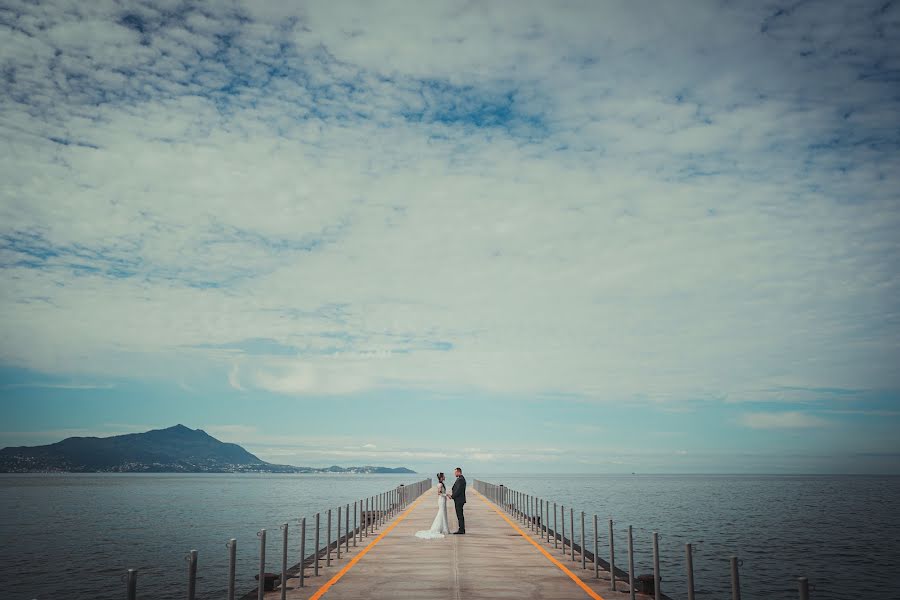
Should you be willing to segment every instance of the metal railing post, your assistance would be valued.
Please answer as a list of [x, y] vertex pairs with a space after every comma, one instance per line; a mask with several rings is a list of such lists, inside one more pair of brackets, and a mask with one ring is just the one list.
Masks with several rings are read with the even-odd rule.
[[808, 578], [804, 577], [799, 577], [798, 582], [799, 594], [800, 600], [809, 600], [809, 585]]
[[368, 532], [369, 522], [369, 500], [368, 496], [365, 500], [365, 511], [362, 518], [362, 525], [365, 533], [365, 537], [368, 537], [369, 531]]
[[599, 578], [599, 549], [598, 520], [598, 516], [595, 514], [593, 517], [594, 545], [594, 570], [595, 578]]
[[326, 524], [326, 567], [331, 566], [331, 550], [330, 546], [331, 542], [332, 514], [332, 510], [328, 508], [327, 513]]
[[281, 573], [281, 590], [280, 594], [281, 600], [286, 600], [287, 578], [288, 538], [288, 530], [289, 526], [287, 522], [281, 525], [282, 535], [282, 550]]
[[187, 600], [195, 600], [196, 592], [196, 581], [198, 550], [191, 550], [189, 554], [186, 558], [188, 562], [188, 577]]
[[359, 508], [357, 502], [358, 501], [354, 501], [354, 512], [353, 517], [354, 521], [353, 525], [354, 525], [353, 529], [354, 533], [353, 538], [353, 543], [354, 547], [357, 547], [357, 538], [359, 534], [358, 520], [359, 514], [358, 516]]
[[582, 565], [582, 569], [586, 569], [586, 547], [585, 524], [585, 515], [584, 511], [581, 511], [581, 547]]
[[349, 526], [350, 510], [350, 506], [348, 502], [345, 507], [345, 552], [349, 554], [350, 532]]
[[628, 560], [630, 600], [635, 600], [634, 577], [634, 562], [633, 543], [632, 526], [628, 525]]
[[686, 561], [687, 589], [687, 594], [688, 600], [695, 600], [694, 581], [694, 576], [692, 558], [692, 543], [685, 543]]
[[320, 513], [316, 513], [315, 518], [314, 552], [314, 576], [319, 576], [319, 561], [320, 554], [319, 550], [320, 544]]
[[546, 541], [549, 546], [551, 539], [551, 530], [550, 507], [550, 502], [547, 500], [545, 500], [546, 535]]
[[126, 590], [127, 600], [136, 600], [137, 571], [136, 569], [128, 569], [126, 577]]
[[236, 557], [237, 541], [232, 537], [226, 545], [229, 555], [229, 560], [227, 586], [227, 600], [234, 600], [235, 594]]
[[608, 520], [609, 528], [609, 538], [610, 560], [610, 571], [611, 583], [610, 587], [611, 591], [616, 591], [615, 562], [614, 528], [613, 518]]
[[257, 534], [260, 540], [259, 569], [258, 600], [264, 600], [265, 574], [265, 561], [266, 539], [266, 529], [262, 529]]
[[543, 498], [538, 498], [538, 533], [541, 538], [542, 543], [544, 541], [546, 536], [545, 533], [546, 524], [545, 507], [545, 503]]
[[553, 526], [553, 530], [554, 548], [558, 549], [558, 539], [557, 516], [557, 504], [558, 503], [554, 502], [553, 507], [554, 507]]
[[337, 522], [336, 545], [336, 557], [339, 561], [341, 558], [341, 531], [342, 511], [342, 507], [338, 505], [337, 512]]
[[566, 554], [566, 509], [565, 505], [561, 504], [559, 506], [559, 519], [562, 526], [562, 534], [559, 536], [562, 543], [563, 552], [563, 556], [567, 555]]
[[300, 550], [299, 573], [299, 587], [305, 587], [305, 553], [306, 531], [306, 519], [305, 517], [300, 520]]
[[740, 600], [741, 597], [740, 590], [738, 559], [735, 555], [730, 558], [731, 570], [732, 598], [732, 600]]
[[574, 509], [570, 507], [570, 537], [571, 559], [574, 563], [575, 560], [575, 532], [574, 513]]
[[654, 531], [652, 535], [654, 571], [654, 586], [655, 600], [661, 600], [660, 580], [659, 557], [658, 536], [658, 532]]

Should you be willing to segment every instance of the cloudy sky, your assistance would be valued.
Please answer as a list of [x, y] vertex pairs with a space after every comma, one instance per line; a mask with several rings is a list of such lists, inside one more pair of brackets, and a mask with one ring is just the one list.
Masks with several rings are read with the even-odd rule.
[[690, 472], [900, 472], [900, 2], [537, 2], [373, 3], [25, 2], [0, 3], [0, 355], [1, 446], [46, 443], [71, 435], [107, 435], [183, 423], [245, 446], [268, 461], [312, 465], [371, 463], [429, 469], [465, 465], [469, 471]]

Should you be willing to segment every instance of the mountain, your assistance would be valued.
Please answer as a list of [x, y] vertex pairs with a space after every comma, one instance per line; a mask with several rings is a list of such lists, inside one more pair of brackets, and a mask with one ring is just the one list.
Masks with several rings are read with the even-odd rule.
[[308, 473], [328, 472], [345, 473], [415, 473], [407, 468], [367, 467], [331, 467], [324, 469], [272, 464], [260, 459], [237, 444], [221, 442], [200, 429], [193, 430], [180, 424], [169, 428], [103, 438], [91, 437], [72, 437], [53, 444], [33, 447], [8, 447], [0, 450], [0, 472], [241, 472]]

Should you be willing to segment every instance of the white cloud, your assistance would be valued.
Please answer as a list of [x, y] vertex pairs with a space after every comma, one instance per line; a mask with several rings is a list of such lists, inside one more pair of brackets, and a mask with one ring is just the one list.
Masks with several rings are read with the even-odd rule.
[[245, 391], [240, 382], [238, 364], [233, 364], [229, 372], [228, 377], [228, 381], [230, 386], [235, 389], [241, 391]]
[[[862, 55], [897, 61], [897, 52], [868, 34], [890, 19], [839, 5], [770, 18], [764, 8], [656, 7], [652, 18], [631, 3], [525, 7], [511, 12], [495, 5], [391, 7], [309, 5], [291, 16], [286, 8], [211, 5], [179, 21], [147, 5], [128, 15], [111, 3], [63, 11], [48, 5], [14, 5], [17, 27], [2, 27], [3, 65], [16, 79], [0, 104], [1, 147], [0, 362], [51, 373], [186, 378], [200, 366], [217, 368], [232, 387], [297, 395], [358, 393], [377, 388], [468, 389], [527, 396], [560, 391], [596, 399], [726, 397], [733, 401], [773, 387], [897, 388], [898, 224], [896, 141], [889, 136], [898, 111], [891, 82], [852, 57]], [[294, 356], [257, 354], [220, 347], [263, 338], [294, 351]], [[145, 33], [127, 26], [140, 13]]]
[[807, 413], [792, 411], [786, 411], [784, 412], [764, 412], [744, 413], [739, 417], [739, 421], [742, 425], [754, 429], [791, 429], [814, 428], [822, 427], [829, 425], [828, 421], [817, 416]]

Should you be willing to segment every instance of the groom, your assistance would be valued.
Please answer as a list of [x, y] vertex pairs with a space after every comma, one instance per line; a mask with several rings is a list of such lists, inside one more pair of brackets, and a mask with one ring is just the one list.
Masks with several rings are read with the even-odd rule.
[[458, 521], [458, 530], [453, 534], [465, 534], [464, 504], [466, 503], [466, 498], [465, 494], [466, 486], [466, 481], [462, 474], [462, 469], [458, 466], [455, 470], [456, 480], [451, 490], [451, 497], [454, 501], [456, 513]]

